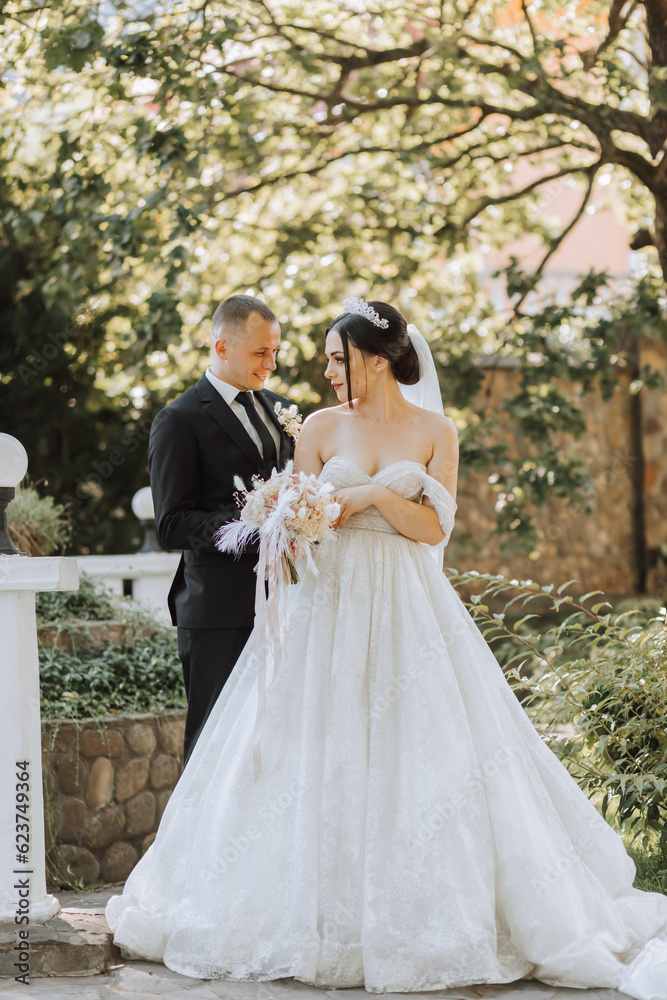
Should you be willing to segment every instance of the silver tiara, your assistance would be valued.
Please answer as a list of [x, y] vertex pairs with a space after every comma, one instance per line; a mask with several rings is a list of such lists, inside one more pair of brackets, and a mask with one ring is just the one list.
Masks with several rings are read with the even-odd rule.
[[357, 314], [365, 318], [378, 327], [385, 329], [388, 327], [389, 323], [386, 318], [381, 319], [376, 310], [362, 299], [357, 297], [349, 297], [343, 301], [343, 307], [347, 313]]

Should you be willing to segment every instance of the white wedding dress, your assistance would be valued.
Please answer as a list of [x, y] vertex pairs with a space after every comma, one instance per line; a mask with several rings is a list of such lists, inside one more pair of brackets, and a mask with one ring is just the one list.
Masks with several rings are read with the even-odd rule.
[[[158, 960], [176, 972], [200, 978], [265, 981], [288, 976], [325, 988], [362, 987], [371, 992], [413, 992], [532, 978], [563, 987], [614, 987], [639, 1000], [667, 1000], [667, 896], [633, 889], [635, 869], [620, 840], [534, 729], [470, 614], [424, 544], [400, 535], [374, 507], [352, 515], [346, 526], [316, 549], [318, 571], [289, 588], [283, 662], [269, 686], [262, 745], [277, 749], [287, 720], [287, 753], [281, 766], [254, 779], [252, 746], [257, 705], [257, 666], [252, 637], [218, 699], [165, 811], [155, 840], [105, 912], [116, 941], [130, 956]], [[410, 499], [429, 497], [449, 538], [457, 504], [418, 462], [398, 461], [370, 477], [348, 458], [330, 458], [319, 475], [338, 489], [375, 481]]]

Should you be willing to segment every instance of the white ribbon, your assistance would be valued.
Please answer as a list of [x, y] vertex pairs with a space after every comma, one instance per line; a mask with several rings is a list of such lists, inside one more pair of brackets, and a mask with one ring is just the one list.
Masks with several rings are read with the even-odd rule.
[[[285, 524], [296, 516], [290, 505], [301, 497], [301, 482], [282, 490], [259, 528], [252, 523], [241, 520], [223, 525], [216, 534], [216, 544], [219, 550], [239, 555], [247, 542], [259, 535], [259, 558], [256, 572], [254, 636], [257, 671], [257, 706], [253, 738], [253, 769], [255, 781], [263, 774], [262, 731], [267, 710], [268, 674], [268, 661], [271, 654], [273, 666], [271, 681], [275, 682], [286, 654], [282, 644], [286, 628], [286, 593], [291, 580], [287, 562], [288, 553], [302, 572], [312, 572], [317, 576], [318, 570], [312, 557], [311, 546], [305, 538], [293, 537]], [[269, 773], [273, 773], [281, 768], [287, 753], [292, 706], [286, 697], [282, 714], [282, 732], [277, 744], [277, 757]], [[292, 475], [293, 461], [289, 460], [283, 472]], [[243, 482], [235, 477], [235, 483], [241, 491], [245, 488]]]
[[[282, 559], [274, 557], [269, 560], [269, 542], [262, 536], [260, 543], [255, 596], [255, 650], [257, 662], [257, 707], [253, 739], [253, 769], [255, 781], [263, 774], [261, 739], [267, 701], [268, 684], [267, 680], [269, 652], [273, 661], [272, 684], [279, 673], [283, 659], [283, 635], [285, 623], [285, 600], [287, 584], [282, 574]], [[276, 761], [268, 773], [272, 774], [281, 768], [286, 755], [291, 714], [291, 704], [287, 700], [282, 718], [282, 731]], [[265, 581], [268, 567], [268, 598], [266, 592]]]

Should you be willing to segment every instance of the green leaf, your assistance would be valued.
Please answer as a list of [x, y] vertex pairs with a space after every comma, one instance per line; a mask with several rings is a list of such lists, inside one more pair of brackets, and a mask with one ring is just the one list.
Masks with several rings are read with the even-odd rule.
[[523, 624], [528, 620], [532, 618], [536, 618], [540, 617], [535, 613], [532, 613], [524, 616], [515, 623], [514, 624], [514, 629], [517, 630]]
[[585, 595], [581, 596], [579, 600], [582, 605], [588, 598], [597, 594], [601, 594], [604, 592], [600, 590], [595, 590], [585, 594]]

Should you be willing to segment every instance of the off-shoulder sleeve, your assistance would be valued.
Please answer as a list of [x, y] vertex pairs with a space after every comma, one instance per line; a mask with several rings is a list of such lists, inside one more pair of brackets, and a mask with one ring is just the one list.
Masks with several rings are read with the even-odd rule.
[[427, 496], [435, 509], [441, 526], [445, 534], [444, 547], [448, 544], [455, 521], [455, 515], [458, 504], [444, 486], [435, 479], [424, 472], [422, 495]]

